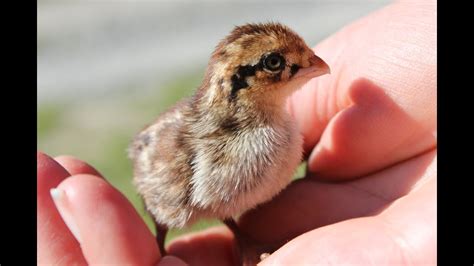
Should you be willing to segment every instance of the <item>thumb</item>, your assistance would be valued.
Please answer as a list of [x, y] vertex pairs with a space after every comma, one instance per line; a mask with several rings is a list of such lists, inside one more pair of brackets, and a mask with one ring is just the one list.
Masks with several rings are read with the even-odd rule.
[[429, 150], [436, 146], [436, 5], [433, 1], [416, 2], [411, 1], [394, 3], [344, 28], [315, 47], [315, 53], [326, 61], [331, 67], [332, 74], [320, 77], [309, 82], [289, 99], [289, 109], [298, 122], [305, 141], [305, 152], [309, 154], [308, 169], [320, 177], [347, 178], [370, 173]]

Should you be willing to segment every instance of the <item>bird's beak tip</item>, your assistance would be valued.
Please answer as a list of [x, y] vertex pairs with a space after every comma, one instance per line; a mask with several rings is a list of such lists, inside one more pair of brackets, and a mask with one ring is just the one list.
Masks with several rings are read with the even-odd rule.
[[293, 77], [293, 79], [298, 79], [303, 77], [311, 79], [312, 78], [318, 77], [326, 74], [330, 74], [330, 68], [328, 64], [320, 58], [318, 56], [314, 55], [309, 60], [310, 65], [299, 70]]
[[320, 75], [330, 74], [331, 72], [329, 65], [322, 59], [319, 57], [315, 55], [314, 55], [309, 59], [311, 66], [315, 66], [319, 71], [318, 71]]

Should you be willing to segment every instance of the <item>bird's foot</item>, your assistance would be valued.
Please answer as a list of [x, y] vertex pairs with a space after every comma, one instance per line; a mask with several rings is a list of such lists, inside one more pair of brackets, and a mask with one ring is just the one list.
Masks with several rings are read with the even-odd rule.
[[234, 234], [237, 250], [237, 254], [239, 255], [240, 265], [247, 266], [255, 266], [261, 261], [269, 256], [275, 249], [274, 245], [265, 244], [258, 241], [248, 236], [241, 231], [238, 227], [236, 223], [233, 219], [228, 219], [224, 221], [227, 226]]

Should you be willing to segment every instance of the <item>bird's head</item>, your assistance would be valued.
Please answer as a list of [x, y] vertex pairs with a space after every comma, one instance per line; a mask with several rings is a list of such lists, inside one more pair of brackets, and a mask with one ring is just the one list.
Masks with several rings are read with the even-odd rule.
[[267, 102], [278, 103], [300, 87], [310, 79], [330, 72], [329, 66], [310, 49], [301, 37], [284, 25], [277, 23], [266, 23], [264, 24], [251, 24], [235, 27], [233, 31], [217, 45], [209, 63], [206, 76], [206, 83], [210, 90], [211, 97], [233, 102]]

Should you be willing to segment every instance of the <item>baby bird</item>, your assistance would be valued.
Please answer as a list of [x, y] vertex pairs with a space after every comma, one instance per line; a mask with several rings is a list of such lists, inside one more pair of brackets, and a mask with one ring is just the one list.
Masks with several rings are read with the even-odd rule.
[[[289, 184], [296, 168], [302, 159], [302, 138], [295, 123], [285, 109], [285, 103], [288, 96], [312, 78], [329, 73], [329, 66], [309, 48], [301, 37], [284, 25], [277, 23], [249, 24], [235, 27], [231, 33], [217, 45], [210, 59], [203, 82], [192, 97], [181, 101], [136, 135], [129, 149], [129, 154], [134, 166], [134, 183], [148, 210], [157, 222], [157, 239], [163, 255], [164, 251], [164, 237], [168, 228], [181, 228], [191, 224], [200, 218], [217, 218], [223, 220], [236, 235], [240, 232], [232, 218], [271, 199]], [[244, 264], [248, 264], [249, 259], [243, 259]]]

